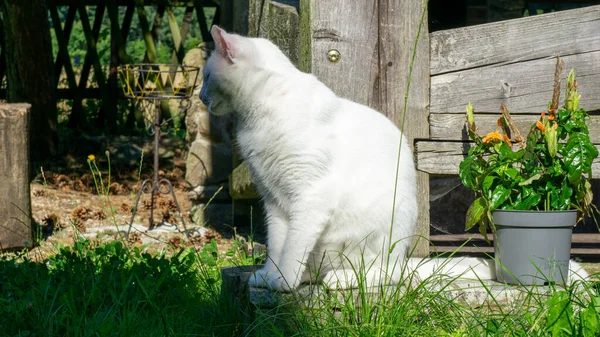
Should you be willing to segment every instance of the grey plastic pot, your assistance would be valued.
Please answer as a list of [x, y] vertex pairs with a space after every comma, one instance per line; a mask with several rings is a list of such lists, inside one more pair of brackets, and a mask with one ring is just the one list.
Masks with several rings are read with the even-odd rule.
[[493, 212], [493, 218], [496, 228], [494, 239], [494, 244], [496, 263], [496, 274], [498, 281], [512, 284], [535, 285], [542, 285], [550, 283], [565, 284], [568, 279], [572, 230], [577, 220], [577, 210], [561, 211], [528, 211], [498, 210]]

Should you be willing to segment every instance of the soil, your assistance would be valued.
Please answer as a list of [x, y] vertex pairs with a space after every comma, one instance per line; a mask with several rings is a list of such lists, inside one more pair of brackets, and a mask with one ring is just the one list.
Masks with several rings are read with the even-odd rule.
[[[94, 241], [122, 240], [133, 246], [142, 246], [150, 252], [174, 252], [183, 247], [201, 248], [212, 240], [216, 240], [219, 250], [226, 251], [232, 247], [234, 239], [244, 242], [245, 238], [231, 228], [207, 227], [193, 224], [190, 218], [191, 203], [188, 197], [189, 189], [185, 182], [185, 147], [182, 140], [161, 142], [159, 178], [167, 178], [171, 183], [176, 202], [170, 194], [157, 194], [153, 209], [153, 225], [150, 224], [152, 198], [150, 193], [141, 193], [132, 222], [132, 216], [140, 186], [145, 179], [152, 179], [152, 139], [145, 137], [119, 137], [110, 140], [103, 138], [88, 138], [73, 143], [73, 148], [59, 160], [37, 166], [35, 178], [31, 184], [32, 215], [38, 243], [30, 249], [28, 257], [40, 261], [57, 252], [59, 246], [71, 246], [76, 238], [82, 236]], [[106, 148], [111, 157], [89, 155], [99, 148]], [[108, 182], [109, 168], [111, 176]]]

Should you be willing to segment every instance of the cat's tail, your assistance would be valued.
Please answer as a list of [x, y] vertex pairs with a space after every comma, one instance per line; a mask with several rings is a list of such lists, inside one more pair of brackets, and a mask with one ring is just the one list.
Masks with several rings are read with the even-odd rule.
[[495, 280], [495, 265], [493, 260], [489, 259], [469, 257], [435, 258], [409, 258], [407, 268], [409, 272], [413, 272], [422, 281], [434, 276], [442, 276], [450, 278], [457, 278], [491, 280]]
[[[410, 258], [407, 262], [407, 270], [422, 281], [435, 276], [439, 276], [451, 278], [489, 280], [496, 280], [495, 263], [494, 259], [469, 257], [452, 257], [450, 258]], [[589, 278], [588, 272], [578, 263], [571, 260], [570, 263], [568, 284], [573, 284], [573, 282], [585, 280]]]

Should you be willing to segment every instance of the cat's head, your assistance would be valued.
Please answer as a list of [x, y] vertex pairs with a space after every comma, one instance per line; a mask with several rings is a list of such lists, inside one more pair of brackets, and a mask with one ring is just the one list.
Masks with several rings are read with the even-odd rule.
[[203, 70], [203, 85], [199, 96], [212, 114], [219, 115], [225, 115], [233, 112], [233, 108], [230, 102], [231, 98], [231, 93], [235, 84], [241, 83], [245, 76], [251, 76], [259, 71], [268, 71], [280, 74], [284, 74], [296, 68], [276, 45], [268, 40], [261, 38], [251, 38], [229, 33], [215, 25], [211, 29], [211, 34], [215, 43], [215, 50], [208, 60]]

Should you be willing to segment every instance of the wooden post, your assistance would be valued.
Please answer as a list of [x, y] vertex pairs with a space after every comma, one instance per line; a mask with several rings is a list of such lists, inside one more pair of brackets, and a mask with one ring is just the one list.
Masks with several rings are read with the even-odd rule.
[[0, 217], [0, 250], [7, 249], [23, 248], [32, 244], [31, 204], [29, 178], [29, 117], [31, 105], [27, 104], [0, 104]]
[[[315, 0], [300, 0], [300, 67], [303, 71], [311, 72], [335, 92], [341, 96], [372, 107], [383, 113], [403, 130], [412, 147], [415, 138], [427, 138], [429, 134], [428, 117], [429, 95], [429, 41], [426, 12], [423, 16], [427, 1], [377, 0], [373, 2], [355, 1]], [[418, 197], [419, 207], [418, 234], [424, 238], [419, 241], [412, 256], [423, 256], [428, 254], [429, 224], [429, 178], [426, 173], [418, 172]], [[412, 74], [406, 112], [403, 117], [404, 103], [415, 43], [420, 28], [415, 60], [412, 66]], [[332, 50], [338, 50], [341, 56], [338, 62], [329, 61], [327, 55]]]

